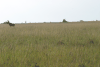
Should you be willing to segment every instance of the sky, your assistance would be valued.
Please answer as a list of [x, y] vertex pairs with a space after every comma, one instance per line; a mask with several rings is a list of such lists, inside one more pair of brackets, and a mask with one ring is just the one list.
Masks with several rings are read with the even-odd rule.
[[64, 18], [67, 21], [71, 22], [74, 21], [81, 21], [79, 20], [87, 21], [100, 20], [100, 0], [0, 0], [0, 23], [2, 23], [8, 20], [12, 23], [25, 23], [26, 20], [26, 23], [30, 23], [31, 21], [31, 23], [46, 22], [62, 22]]

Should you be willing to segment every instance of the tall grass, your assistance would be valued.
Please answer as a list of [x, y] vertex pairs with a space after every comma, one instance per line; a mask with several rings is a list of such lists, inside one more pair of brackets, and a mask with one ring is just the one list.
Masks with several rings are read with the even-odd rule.
[[35, 67], [36, 62], [37, 64], [37, 66], [44, 67], [100, 67], [100, 23], [96, 22], [97, 23], [69, 23], [47, 24], [16, 24], [16, 27], [10, 27], [6, 24], [1, 24], [0, 27], [0, 67]]

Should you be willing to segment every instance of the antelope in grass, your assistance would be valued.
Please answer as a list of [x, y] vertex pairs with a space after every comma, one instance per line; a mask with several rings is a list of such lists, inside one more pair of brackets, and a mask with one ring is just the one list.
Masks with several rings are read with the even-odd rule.
[[8, 21], [9, 26], [12, 27], [10, 26], [15, 26], [15, 24], [13, 24]]

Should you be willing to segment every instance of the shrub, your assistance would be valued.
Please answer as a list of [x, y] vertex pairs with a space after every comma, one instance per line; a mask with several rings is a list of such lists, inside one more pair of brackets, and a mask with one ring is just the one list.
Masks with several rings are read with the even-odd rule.
[[63, 23], [66, 23], [67, 22], [64, 18], [63, 21]]
[[80, 22], [85, 22], [82, 20], [80, 20]]
[[4, 24], [9, 24], [9, 20], [3, 23]]

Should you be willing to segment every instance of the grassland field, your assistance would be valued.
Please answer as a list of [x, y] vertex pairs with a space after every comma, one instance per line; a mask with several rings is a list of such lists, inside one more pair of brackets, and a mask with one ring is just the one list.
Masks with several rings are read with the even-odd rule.
[[16, 24], [15, 27], [11, 27], [7, 24], [0, 24], [0, 67], [35, 67], [35, 63], [37, 63], [37, 66], [42, 67], [100, 67], [100, 22], [82, 22], [78, 23], [44, 23], [22, 24]]

